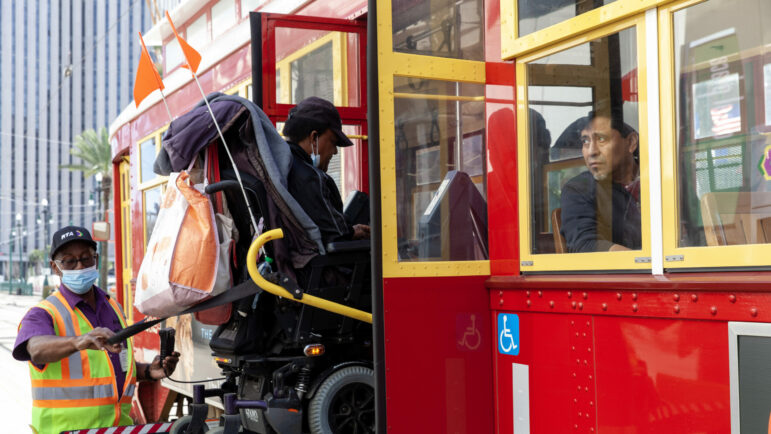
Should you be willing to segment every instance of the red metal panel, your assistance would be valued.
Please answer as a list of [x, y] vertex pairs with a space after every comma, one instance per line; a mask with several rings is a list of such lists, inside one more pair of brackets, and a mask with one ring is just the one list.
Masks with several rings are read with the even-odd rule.
[[681, 274], [665, 276], [635, 275], [549, 276], [491, 277], [486, 284], [492, 289], [490, 302], [493, 309], [536, 311], [554, 313], [576, 313], [683, 319], [697, 319], [771, 322], [771, 293], [766, 292], [771, 285], [768, 274], [760, 273], [706, 273], [689, 275]]
[[485, 13], [485, 33], [484, 37], [485, 47], [485, 60], [488, 62], [501, 62], [501, 42], [500, 19], [500, 1], [484, 1]]
[[384, 280], [384, 302], [387, 422], [389, 433], [489, 433], [493, 431], [493, 401], [491, 345], [491, 330], [484, 277], [443, 277], [439, 278], [392, 278]]
[[[504, 434], [513, 433], [512, 363], [526, 364], [529, 368], [529, 391], [530, 425], [532, 433], [578, 432], [645, 433], [729, 432], [730, 425], [726, 322], [691, 321], [565, 314], [518, 312], [520, 323], [520, 355], [510, 356], [496, 353], [497, 433]], [[497, 329], [494, 312], [493, 327]]]
[[[554, 315], [516, 312], [519, 316], [520, 333], [519, 356], [511, 356], [498, 353], [496, 336], [493, 340], [496, 371], [496, 394], [498, 402], [497, 420], [498, 424], [496, 432], [500, 434], [512, 434], [514, 419], [513, 408], [512, 363], [524, 364], [529, 366], [529, 391], [530, 425], [532, 433], [550, 433], [573, 432], [570, 422], [570, 415], [574, 410], [574, 399], [577, 391], [573, 387], [574, 378], [570, 374], [576, 363], [570, 351], [571, 331], [578, 319], [576, 315]], [[497, 312], [493, 312], [492, 328], [497, 333]]]
[[301, 10], [294, 12], [298, 15], [318, 17], [325, 17], [347, 19], [354, 19], [359, 17], [366, 13], [368, 1], [364, 0], [325, 0], [321, 1], [315, 1], [311, 2]]
[[[518, 236], [517, 219], [516, 144], [513, 138], [515, 129], [515, 118], [512, 99], [510, 103], [487, 103], [487, 140], [488, 162], [487, 168], [488, 226], [489, 251], [491, 267], [491, 274], [519, 274]], [[487, 98], [496, 98], [504, 99], [512, 94], [506, 95], [505, 86], [488, 86]]]
[[726, 322], [686, 321], [628, 318], [599, 317], [595, 318], [597, 413], [597, 428], [600, 432], [649, 433], [730, 433], [730, 404], [727, 329]]

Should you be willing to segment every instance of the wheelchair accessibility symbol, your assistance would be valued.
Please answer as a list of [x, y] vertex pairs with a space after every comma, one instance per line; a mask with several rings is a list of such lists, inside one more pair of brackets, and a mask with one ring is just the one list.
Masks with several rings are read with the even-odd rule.
[[497, 321], [498, 323], [498, 351], [503, 354], [512, 355], [519, 355], [519, 317], [515, 314], [509, 314], [499, 313]]

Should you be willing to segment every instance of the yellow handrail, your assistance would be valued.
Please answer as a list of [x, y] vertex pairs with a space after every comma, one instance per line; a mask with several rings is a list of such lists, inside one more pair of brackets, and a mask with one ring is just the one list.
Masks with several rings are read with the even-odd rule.
[[283, 238], [283, 233], [282, 229], [275, 229], [264, 233], [257, 238], [251, 245], [248, 251], [247, 258], [247, 266], [249, 274], [258, 286], [269, 293], [338, 314], [372, 324], [372, 314], [321, 298], [311, 295], [305, 293], [301, 299], [295, 299], [291, 293], [284, 288], [268, 281], [259, 272], [257, 266], [258, 254], [263, 245], [272, 240]]

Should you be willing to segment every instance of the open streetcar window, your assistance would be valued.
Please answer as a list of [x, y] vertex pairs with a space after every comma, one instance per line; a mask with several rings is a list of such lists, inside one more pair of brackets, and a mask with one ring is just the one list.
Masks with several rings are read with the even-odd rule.
[[[673, 116], [663, 118], [673, 123], [671, 140], [666, 136], [662, 142], [673, 146], [675, 182], [670, 191], [670, 200], [676, 203], [674, 215], [670, 215], [671, 229], [667, 245], [672, 253], [683, 255], [683, 261], [669, 261], [668, 267], [676, 268], [683, 267], [769, 265], [768, 256], [761, 245], [771, 243], [771, 123], [768, 92], [771, 76], [771, 33], [764, 24], [771, 19], [771, 7], [763, 0], [729, 1], [687, 3], [667, 14], [672, 35]], [[723, 249], [734, 250], [741, 255], [714, 255], [714, 248], [719, 246]], [[710, 247], [710, 249], [683, 251], [679, 248]]]

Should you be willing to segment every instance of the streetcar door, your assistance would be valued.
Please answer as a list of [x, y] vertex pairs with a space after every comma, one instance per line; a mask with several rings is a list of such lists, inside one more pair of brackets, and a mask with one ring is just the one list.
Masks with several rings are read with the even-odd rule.
[[348, 20], [317, 17], [285, 15], [253, 12], [251, 16], [252, 38], [252, 65], [253, 77], [250, 98], [259, 105], [274, 123], [280, 132], [291, 108], [306, 97], [315, 96], [327, 99], [337, 107], [342, 119], [343, 129], [355, 146], [340, 149], [330, 162], [328, 173], [336, 181], [343, 199], [354, 190], [368, 192], [367, 157], [366, 52], [366, 20]]

